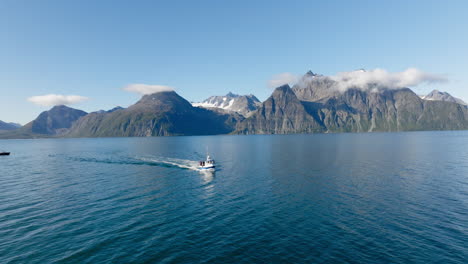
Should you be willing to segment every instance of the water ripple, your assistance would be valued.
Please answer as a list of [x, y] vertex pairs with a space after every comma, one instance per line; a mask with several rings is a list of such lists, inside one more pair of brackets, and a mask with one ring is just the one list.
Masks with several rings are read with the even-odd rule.
[[[0, 263], [292, 263], [466, 263], [468, 238], [468, 136], [443, 136], [435, 132], [419, 133], [220, 137], [199, 137], [120, 139], [89, 139], [1, 141], [16, 154], [0, 161], [2, 190], [0, 194]], [[205, 174], [197, 172], [197, 160], [203, 158], [207, 145], [221, 167], [215, 173]]]

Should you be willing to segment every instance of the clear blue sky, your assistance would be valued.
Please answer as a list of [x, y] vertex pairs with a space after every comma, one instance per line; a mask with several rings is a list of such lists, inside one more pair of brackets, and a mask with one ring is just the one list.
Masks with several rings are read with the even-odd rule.
[[415, 88], [416, 93], [425, 93], [434, 88], [447, 91], [468, 101], [468, 1], [239, 1], [98, 1], [72, 0], [42, 1], [2, 0], [0, 6], [0, 120], [27, 123], [48, 107], [40, 107], [27, 101], [27, 97], [53, 93], [66, 95], [72, 94], [90, 97], [89, 101], [72, 106], [87, 111], [112, 108], [117, 105], [128, 106], [141, 96], [121, 90], [127, 84], [138, 83], [173, 86], [179, 94], [191, 101], [198, 101], [212, 95], [220, 95], [231, 91], [242, 94], [253, 93], [263, 100], [272, 93], [265, 83], [274, 75], [284, 72], [302, 74], [309, 70], [328, 75], [362, 68], [371, 69], [379, 67], [391, 71], [402, 71], [410, 67], [415, 67], [427, 72], [445, 74], [449, 79], [449, 83]]

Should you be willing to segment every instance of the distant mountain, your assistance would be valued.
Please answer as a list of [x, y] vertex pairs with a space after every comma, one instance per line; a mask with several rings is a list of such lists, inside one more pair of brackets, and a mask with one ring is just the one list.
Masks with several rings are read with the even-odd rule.
[[12, 123], [7, 123], [0, 120], [0, 130], [5, 130], [3, 131], [9, 130], [13, 130], [17, 129], [22, 126], [20, 124]]
[[4, 131], [0, 133], [0, 138], [30, 138], [53, 137], [59, 137], [69, 132], [69, 130], [75, 121], [88, 114], [84, 111], [72, 108], [62, 105], [59, 106], [55, 106], [49, 110], [41, 113], [36, 119], [17, 129], [8, 131]]
[[13, 130], [18, 129], [18, 128], [22, 126], [21, 125], [14, 123], [10, 123], [4, 122], [0, 120], [0, 130], [5, 131], [9, 130]]
[[234, 130], [236, 123], [244, 118], [237, 114], [232, 114], [220, 113], [206, 109], [194, 107], [187, 101], [171, 90], [170, 92], [161, 92], [143, 96], [137, 103], [127, 108], [107, 113], [92, 113], [87, 115], [76, 122], [67, 136], [72, 137], [102, 137], [151, 136], [199, 135], [227, 134]]
[[84, 111], [72, 108], [62, 105], [58, 106], [55, 106], [49, 110], [43, 112], [34, 120], [22, 127], [21, 130], [24, 132], [29, 132], [33, 134], [54, 135], [61, 135], [67, 133], [71, 127], [73, 123], [83, 116], [88, 115]]
[[100, 110], [92, 113], [110, 113], [118, 110], [125, 109], [122, 107], [119, 106], [115, 107], [109, 110]]
[[262, 104], [257, 112], [239, 124], [235, 133], [242, 134], [260, 134], [326, 132], [357, 132], [390, 131], [439, 130], [468, 129], [468, 109], [462, 105], [449, 102], [422, 100], [409, 88], [393, 89], [382, 87], [377, 87], [370, 89], [351, 88], [344, 91], [339, 90], [335, 81], [327, 77], [308, 73], [291, 89], [287, 86], [278, 87], [269, 99]]
[[217, 108], [222, 109], [228, 111], [235, 112], [247, 117], [251, 115], [258, 107], [261, 103], [253, 94], [247, 95], [238, 95], [230, 92], [224, 96], [212, 96], [202, 102], [198, 103], [192, 103], [193, 106], [206, 108], [210, 109], [211, 108]]
[[425, 96], [420, 97], [425, 100], [438, 101], [452, 102], [464, 105], [467, 105], [467, 103], [460, 99], [453, 96], [446, 92], [442, 92], [437, 90], [434, 90]]

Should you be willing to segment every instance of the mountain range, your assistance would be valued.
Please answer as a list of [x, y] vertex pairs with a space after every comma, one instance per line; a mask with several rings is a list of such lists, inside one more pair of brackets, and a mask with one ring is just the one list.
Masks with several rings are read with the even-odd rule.
[[240, 134], [275, 134], [325, 132], [359, 132], [390, 131], [439, 130], [468, 129], [468, 108], [461, 104], [448, 101], [423, 100], [408, 88], [391, 88], [374, 85], [370, 87], [349, 87], [343, 91], [337, 82], [328, 77], [316, 74], [309, 71], [292, 88], [287, 85], [277, 88], [272, 94], [253, 115], [239, 124], [235, 133]]
[[356, 88], [347, 90], [343, 92], [326, 91], [327, 86], [322, 86], [321, 81], [306, 87], [295, 87], [291, 88], [287, 85], [277, 88], [255, 113], [237, 126], [235, 133], [240, 134], [274, 134], [328, 132], [369, 132], [431, 130], [445, 130], [468, 129], [468, 110], [465, 106], [451, 102], [423, 100], [408, 88], [396, 89], [384, 89], [368, 91]]
[[74, 137], [109, 137], [142, 136], [165, 136], [188, 135], [203, 135], [226, 134], [234, 130], [236, 124], [244, 118], [237, 114], [219, 112], [193, 106], [186, 100], [173, 91], [163, 92], [143, 96], [137, 103], [127, 108], [105, 113], [91, 113], [76, 121], [71, 128], [67, 136]]
[[0, 138], [74, 137], [104, 137], [205, 135], [228, 134], [272, 134], [398, 131], [433, 130], [453, 130], [468, 129], [468, 107], [448, 94], [435, 91], [422, 98], [417, 95], [409, 88], [391, 88], [374, 85], [370, 87], [348, 87], [343, 90], [332, 78], [308, 72], [294, 86], [284, 85], [276, 88], [268, 99], [261, 103], [254, 95], [238, 95], [230, 93], [224, 96], [213, 96], [200, 103], [190, 103], [173, 91], [168, 91], [145, 95], [139, 101], [127, 108], [117, 107], [111, 110], [88, 113], [62, 105], [41, 113], [37, 118], [24, 126], [16, 129], [0, 121], [0, 127], [8, 127], [0, 132]]

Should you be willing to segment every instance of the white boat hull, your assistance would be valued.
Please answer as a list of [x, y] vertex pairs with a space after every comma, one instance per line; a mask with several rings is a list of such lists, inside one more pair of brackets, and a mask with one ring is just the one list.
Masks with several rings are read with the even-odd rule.
[[215, 166], [199, 166], [198, 169], [201, 170], [214, 170], [215, 168]]

